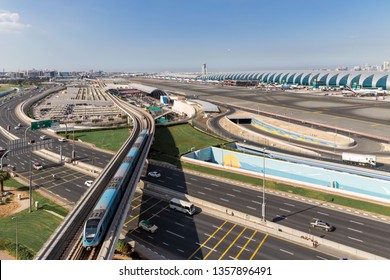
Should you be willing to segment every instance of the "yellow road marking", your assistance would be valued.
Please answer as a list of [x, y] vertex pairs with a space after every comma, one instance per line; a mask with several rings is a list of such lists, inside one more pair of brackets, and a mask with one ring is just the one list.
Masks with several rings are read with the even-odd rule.
[[[137, 205], [132, 207], [131, 211], [132, 210], [134, 210], [142, 205], [152, 199], [152, 197], [150, 197], [150, 198], [144, 201], [143, 201]], [[137, 199], [133, 199], [133, 201], [135, 200]], [[137, 198], [138, 200], [138, 197]]]
[[382, 124], [373, 124], [370, 126], [380, 126]]
[[233, 225], [230, 229], [219, 241], [209, 252], [204, 258], [205, 261], [208, 257], [215, 249], [230, 233], [237, 225], [236, 223], [235, 225]]
[[268, 236], [268, 235], [267, 233], [256, 249], [250, 258], [251, 261], [257, 253], [264, 242]]
[[133, 217], [133, 218], [126, 222], [125, 223], [124, 225], [126, 225], [135, 219], [139, 217], [139, 216], [155, 206], [163, 200], [160, 200], [153, 205], [148, 208], [142, 212], [138, 214], [139, 215]]
[[220, 257], [219, 259], [220, 261], [223, 257], [228, 251], [236, 242], [238, 239], [243, 233], [247, 228], [245, 227], [235, 239], [229, 246], [225, 251]]
[[[166, 206], [156, 213], [154, 214], [149, 218], [147, 219], [150, 220], [157, 215], [163, 211], [168, 208], [169, 205]], [[139, 228], [138, 224], [135, 229], [134, 227], [134, 229], [129, 232], [131, 233], [135, 231], [135, 230]]]
[[239, 253], [236, 255], [235, 259], [238, 259], [239, 257], [245, 249], [249, 243], [253, 238], [254, 236], [257, 232], [258, 231], [254, 231], [252, 235], [241, 249]]
[[132, 199], [134, 200], [131, 201], [134, 201], [143, 196], [143, 194], [140, 194], [140, 195]]
[[50, 189], [66, 184], [73, 181], [77, 180], [81, 178], [87, 177], [87, 175], [82, 175], [84, 176], [77, 177], [71, 180], [67, 180], [64, 182], [59, 184], [55, 184], [57, 185], [51, 187], [47, 187], [46, 189]]
[[213, 238], [214, 235], [227, 223], [226, 219], [216, 231], [215, 230], [213, 234], [209, 236], [209, 238], [198, 247], [198, 249], [193, 252], [188, 259], [188, 260], [192, 258], [203, 246], [205, 246], [206, 243], [212, 238]]

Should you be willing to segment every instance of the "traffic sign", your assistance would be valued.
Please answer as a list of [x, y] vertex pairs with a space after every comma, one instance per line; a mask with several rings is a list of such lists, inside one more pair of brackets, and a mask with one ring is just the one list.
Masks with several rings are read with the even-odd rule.
[[37, 130], [49, 128], [52, 126], [52, 120], [41, 120], [43, 121], [39, 121], [31, 122], [31, 130]]

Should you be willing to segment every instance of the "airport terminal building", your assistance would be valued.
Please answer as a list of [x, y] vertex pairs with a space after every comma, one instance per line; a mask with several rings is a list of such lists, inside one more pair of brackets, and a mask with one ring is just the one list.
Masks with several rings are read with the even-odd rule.
[[390, 80], [389, 78], [390, 72], [355, 71], [328, 71], [320, 70], [316, 71], [290, 70], [286, 70], [282, 71], [271, 71], [249, 72], [224, 73], [201, 76], [201, 80], [214, 80], [218, 81], [233, 80], [240, 80], [245, 81], [255, 80], [261, 83], [267, 83], [290, 84], [309, 86], [326, 86], [333, 87], [344, 86], [368, 88], [381, 88], [385, 90], [390, 89]]

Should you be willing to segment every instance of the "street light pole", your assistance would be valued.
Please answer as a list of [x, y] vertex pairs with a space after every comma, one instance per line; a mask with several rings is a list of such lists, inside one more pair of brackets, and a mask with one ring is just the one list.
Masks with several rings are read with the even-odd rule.
[[33, 143], [30, 142], [30, 147], [29, 160], [30, 168], [29, 185], [29, 211], [31, 214], [32, 210], [32, 163], [32, 148]]
[[262, 211], [262, 219], [265, 223], [266, 219], [265, 214], [266, 209], [265, 198], [265, 146], [263, 149], [263, 194]]
[[75, 158], [75, 130], [73, 126], [73, 139], [72, 154], [72, 162]]
[[8, 150], [2, 155], [0, 164], [1, 170], [2, 172], [3, 168], [3, 158], [4, 158], [6, 154], [10, 152], [10, 150]]
[[18, 260], [18, 221], [17, 216], [13, 216], [15, 217], [11, 217], [13, 218], [11, 219], [16, 221], [16, 235], [15, 239], [16, 243], [16, 260]]

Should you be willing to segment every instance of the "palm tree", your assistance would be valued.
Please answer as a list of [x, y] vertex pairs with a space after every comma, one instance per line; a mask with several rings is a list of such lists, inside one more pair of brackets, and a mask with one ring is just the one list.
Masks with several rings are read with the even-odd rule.
[[4, 191], [4, 181], [9, 178], [9, 173], [6, 171], [0, 170], [0, 192], [3, 193]]

